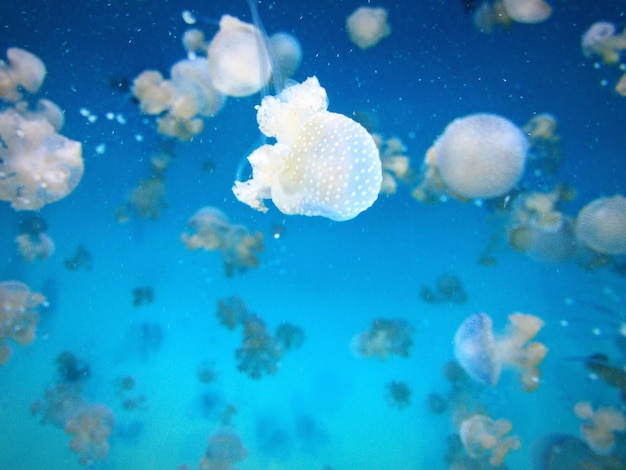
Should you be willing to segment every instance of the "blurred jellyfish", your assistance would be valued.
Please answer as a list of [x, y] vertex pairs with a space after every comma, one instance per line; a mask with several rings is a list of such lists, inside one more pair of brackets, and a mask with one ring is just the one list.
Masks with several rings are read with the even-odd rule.
[[506, 456], [510, 450], [517, 450], [522, 446], [518, 436], [506, 436], [512, 431], [512, 425], [510, 421], [502, 419], [495, 421], [488, 416], [482, 415], [473, 415], [461, 423], [459, 434], [463, 445], [468, 454], [474, 458], [479, 458], [488, 455], [490, 464], [494, 466], [498, 466], [502, 464]]
[[234, 464], [242, 461], [246, 458], [248, 453], [237, 434], [233, 431], [226, 428], [223, 428], [216, 431], [210, 436], [205, 453], [198, 464], [198, 470], [235, 470]]
[[558, 188], [549, 193], [530, 192], [523, 194], [514, 202], [509, 224], [509, 243], [516, 251], [526, 253], [532, 258], [542, 262], [550, 262], [554, 263], [567, 261], [573, 257], [576, 251], [577, 245], [574, 220], [566, 216], [557, 210], [557, 205], [561, 197], [561, 190]]
[[183, 35], [182, 40], [183, 46], [187, 52], [192, 54], [201, 53], [206, 54], [206, 52], [209, 44], [205, 42], [205, 35], [201, 30], [194, 28], [185, 31]]
[[398, 137], [394, 137], [384, 140], [379, 134], [372, 135], [378, 148], [381, 161], [383, 176], [380, 193], [389, 194], [393, 194], [397, 191], [398, 183], [401, 181], [407, 183], [411, 182], [413, 175], [410, 165], [409, 159], [406, 155], [407, 148]]
[[104, 460], [109, 452], [110, 446], [108, 440], [114, 426], [114, 417], [112, 411], [104, 405], [90, 404], [77, 412], [75, 416], [71, 417], [67, 422], [65, 426], [65, 430], [66, 434], [73, 435], [69, 445], [70, 449], [79, 455], [79, 462], [83, 465], [88, 466], [92, 466], [96, 460]]
[[616, 27], [612, 23], [604, 21], [600, 21], [593, 24], [582, 36], [581, 43], [583, 54], [587, 57], [599, 56], [604, 63], [611, 64], [618, 63], [620, 59], [620, 55], [621, 51], [626, 50], [626, 31], [616, 35]]
[[580, 431], [585, 442], [599, 455], [606, 455], [610, 454], [616, 444], [614, 432], [626, 430], [626, 419], [623, 413], [616, 409], [611, 407], [599, 407], [594, 411], [589, 402], [577, 402], [574, 408], [574, 411], [577, 417], [584, 420], [580, 427]]
[[239, 326], [244, 325], [250, 315], [250, 314], [244, 301], [240, 297], [234, 296], [218, 300], [216, 315], [220, 323], [228, 329], [233, 330]]
[[346, 19], [346, 27], [350, 40], [361, 49], [366, 49], [374, 46], [383, 39], [391, 34], [391, 29], [387, 21], [388, 12], [383, 8], [359, 7]]
[[212, 251], [220, 248], [224, 239], [230, 230], [230, 225], [227, 216], [220, 210], [214, 207], [207, 206], [200, 209], [191, 217], [187, 223], [188, 227], [191, 229], [191, 233], [182, 233], [181, 239], [188, 249], [193, 250], [203, 249], [208, 251]]
[[275, 55], [276, 64], [280, 71], [280, 77], [284, 80], [293, 76], [300, 66], [302, 59], [302, 49], [300, 43], [296, 37], [289, 33], [285, 32], [279, 32], [272, 35], [269, 39], [269, 45], [271, 52]]
[[304, 82], [284, 89], [279, 96], [266, 96], [256, 114], [260, 129], [267, 137], [276, 137], [277, 143], [273, 145], [264, 145], [255, 150], [248, 158], [253, 170], [253, 178], [245, 182], [236, 181], [233, 191], [238, 199], [256, 210], [267, 211], [263, 200], [271, 198], [278, 209], [285, 214], [319, 215], [337, 221], [350, 220], [372, 205], [378, 197], [382, 179], [381, 165], [376, 146], [370, 134], [360, 125], [345, 116], [327, 111], [327, 93], [314, 76]]
[[542, 22], [546, 20], [551, 16], [552, 10], [550, 6], [542, 0], [503, 0], [503, 4], [509, 16], [516, 22], [533, 24]]
[[269, 83], [272, 69], [271, 59], [260, 30], [251, 24], [245, 23], [229, 15], [223, 15], [220, 21], [220, 28], [217, 34], [212, 39], [208, 49], [208, 63], [211, 82], [218, 91], [228, 96], [241, 97], [248, 96], [258, 92]]
[[548, 174], [554, 174], [559, 168], [562, 158], [562, 154], [560, 145], [561, 139], [556, 118], [552, 115], [548, 113], [542, 113], [534, 116], [525, 124], [522, 130], [528, 137], [530, 146], [529, 155], [529, 164], [537, 171]]
[[468, 317], [457, 330], [454, 339], [455, 356], [459, 363], [472, 378], [481, 383], [491, 386], [497, 386], [503, 366], [514, 367], [520, 375], [520, 379], [523, 390], [529, 392], [535, 391], [539, 387], [541, 374], [538, 367], [549, 350], [540, 342], [530, 342], [543, 326], [543, 321], [536, 316], [517, 313], [509, 315], [509, 323], [503, 335], [498, 338], [494, 337], [491, 318], [486, 313], [480, 313]]
[[412, 336], [414, 329], [405, 320], [397, 320], [377, 319], [372, 322], [370, 330], [357, 334], [352, 338], [350, 346], [353, 353], [358, 357], [367, 357], [365, 358], [377, 357], [382, 362], [386, 360], [390, 355], [396, 355], [407, 358], [410, 354], [410, 349], [412, 345]]
[[301, 328], [286, 322], [280, 324], [277, 328], [274, 336], [281, 346], [284, 351], [288, 351], [301, 348], [304, 342], [305, 338], [304, 332]]
[[467, 294], [460, 279], [456, 276], [452, 274], [444, 274], [437, 278], [434, 290], [426, 286], [421, 289], [420, 296], [424, 301], [431, 303], [450, 302], [458, 304], [464, 304], [467, 300]]
[[385, 396], [387, 403], [390, 407], [397, 407], [398, 409], [402, 409], [410, 405], [411, 401], [411, 389], [406, 382], [392, 381], [387, 383], [385, 387], [386, 391]]
[[241, 345], [235, 352], [235, 356], [237, 360], [237, 369], [251, 378], [257, 380], [261, 378], [264, 374], [269, 375], [273, 375], [279, 370], [281, 361], [283, 355], [283, 351], [279, 343], [268, 331], [263, 320], [255, 315], [250, 315], [246, 319], [242, 333], [242, 341]]
[[45, 65], [41, 59], [35, 55], [23, 49], [12, 47], [7, 49], [8, 64], [0, 59], [0, 100], [11, 102], [16, 102], [23, 98], [20, 88], [31, 94], [38, 92], [44, 80], [46, 73], [46, 69]]
[[34, 342], [37, 326], [40, 320], [37, 308], [42, 305], [46, 306], [46, 300], [44, 296], [38, 293], [30, 291], [27, 285], [18, 281], [2, 281], [0, 285], [0, 365], [6, 364], [12, 354], [12, 348], [7, 344], [10, 339], [20, 345], [24, 346]]
[[504, 6], [502, 0], [489, 1], [485, 0], [480, 5], [473, 13], [473, 22], [475, 27], [480, 31], [486, 33], [492, 33], [495, 26], [501, 26], [508, 29], [514, 21], [509, 15]]
[[599, 198], [585, 205], [580, 211], [576, 220], [576, 233], [579, 240], [591, 249], [601, 254], [612, 255], [626, 254], [626, 198], [620, 195], [609, 198]]
[[427, 159], [433, 159], [432, 163], [451, 194], [467, 199], [476, 198], [489, 198], [503, 195], [512, 190], [523, 175], [528, 146], [527, 139], [518, 127], [508, 120], [496, 115], [483, 113], [472, 115], [457, 119], [448, 125], [444, 132], [434, 144], [432, 153], [427, 154]]
[[624, 73], [619, 80], [615, 86], [615, 91], [620, 95], [626, 97], [626, 73]]

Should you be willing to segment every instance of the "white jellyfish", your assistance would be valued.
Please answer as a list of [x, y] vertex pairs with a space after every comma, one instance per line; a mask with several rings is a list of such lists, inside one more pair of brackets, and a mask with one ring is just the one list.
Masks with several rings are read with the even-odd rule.
[[243, 22], [232, 16], [224, 15], [220, 21], [220, 29], [211, 42], [208, 49], [208, 57], [211, 81], [216, 89], [227, 96], [238, 97], [248, 96], [258, 92], [268, 84], [271, 74], [271, 60], [261, 33], [257, 27]]
[[513, 189], [523, 174], [528, 146], [527, 139], [519, 128], [507, 119], [494, 114], [480, 113], [456, 119], [448, 125], [434, 145], [434, 164], [450, 192], [463, 198], [488, 198], [500, 196]]
[[382, 180], [381, 164], [377, 148], [371, 135], [359, 124], [345, 116], [327, 111], [327, 98], [325, 89], [321, 87], [316, 77], [311, 77], [302, 83], [286, 88], [277, 96], [268, 96], [263, 99], [257, 114], [259, 128], [266, 136], [275, 138], [277, 142], [273, 145], [264, 145], [254, 151], [248, 158], [253, 170], [253, 178], [245, 182], [236, 181], [233, 191], [239, 200], [260, 211], [268, 210], [262, 200], [271, 198], [278, 209], [285, 214], [319, 215], [337, 221], [349, 220], [371, 206], [377, 199]]
[[286, 32], [280, 32], [272, 35], [269, 39], [269, 45], [271, 52], [275, 55], [276, 64], [280, 71], [281, 77], [283, 80], [293, 76], [301, 64], [302, 58], [302, 49], [300, 43], [296, 37]]
[[346, 25], [347, 30], [350, 40], [360, 48], [365, 49], [375, 46], [379, 41], [386, 37], [391, 33], [391, 29], [387, 21], [388, 12], [383, 8], [361, 7], [356, 10], [347, 18]]
[[542, 0], [502, 0], [507, 13], [516, 22], [532, 24], [542, 22], [546, 20], [551, 16], [552, 8]]

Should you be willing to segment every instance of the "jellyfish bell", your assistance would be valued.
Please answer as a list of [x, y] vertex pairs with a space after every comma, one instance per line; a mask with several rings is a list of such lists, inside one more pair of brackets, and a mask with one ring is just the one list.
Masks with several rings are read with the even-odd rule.
[[211, 82], [218, 91], [228, 96], [237, 97], [245, 97], [258, 92], [268, 84], [272, 67], [270, 55], [261, 31], [257, 27], [225, 14], [220, 21], [220, 28], [218, 32], [213, 38], [208, 49], [208, 57]]
[[494, 114], [480, 113], [457, 119], [450, 123], [436, 142], [433, 155], [438, 172], [451, 193], [468, 199], [477, 198], [490, 198], [500, 196], [513, 189], [521, 178], [524, 170], [528, 147], [527, 139], [519, 128], [507, 119]]
[[578, 214], [576, 221], [576, 231], [578, 239], [588, 247], [599, 253], [609, 255], [619, 255], [626, 254], [626, 198], [620, 195], [608, 198], [599, 198], [585, 205]]
[[[43, 83], [46, 73], [46, 67], [39, 57], [23, 49], [15, 47], [7, 48], [8, 65], [0, 60], [0, 75], [3, 85], [0, 89], [0, 96], [11, 101], [16, 101], [20, 99], [22, 95], [15, 89], [20, 86], [29, 93], [36, 93]], [[13, 89], [11, 94], [10, 88]]]
[[302, 49], [300, 43], [296, 37], [289, 33], [285, 32], [280, 32], [272, 35], [269, 39], [269, 46], [271, 51], [274, 55], [276, 60], [276, 64], [280, 70], [281, 77], [285, 79], [293, 76], [301, 64], [302, 58]]
[[501, 370], [501, 364], [497, 356], [496, 343], [492, 327], [492, 319], [485, 313], [478, 313], [467, 318], [457, 330], [454, 339], [454, 353], [457, 360], [470, 377], [486, 385], [495, 386], [498, 382]]

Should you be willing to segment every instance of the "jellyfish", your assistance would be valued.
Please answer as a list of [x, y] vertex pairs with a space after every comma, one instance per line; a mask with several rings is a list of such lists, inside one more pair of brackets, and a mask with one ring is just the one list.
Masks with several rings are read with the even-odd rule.
[[503, 0], [504, 7], [509, 16], [516, 22], [532, 24], [542, 22], [546, 20], [551, 16], [552, 8], [547, 3], [542, 0]]
[[509, 323], [505, 332], [501, 337], [496, 338], [493, 332], [491, 317], [485, 313], [479, 313], [468, 317], [457, 330], [454, 339], [455, 357], [466, 372], [475, 380], [485, 385], [494, 386], [498, 384], [502, 368], [506, 366], [515, 368], [519, 372], [522, 390], [529, 392], [535, 391], [540, 385], [540, 372], [538, 368], [548, 351], [546, 346], [538, 342], [530, 342], [543, 326], [543, 322], [539, 317], [520, 313], [514, 313], [508, 316]]
[[83, 465], [90, 466], [97, 460], [104, 460], [108, 454], [110, 446], [108, 440], [114, 426], [114, 419], [112, 411], [104, 405], [90, 404], [79, 411], [71, 418], [66, 422], [65, 429], [66, 434], [74, 435], [69, 444], [70, 449], [79, 455], [79, 462]]
[[529, 155], [529, 164], [538, 170], [550, 174], [554, 174], [559, 168], [562, 158], [562, 154], [560, 144], [561, 139], [556, 118], [552, 115], [548, 113], [542, 113], [534, 116], [524, 125], [522, 130], [528, 137], [530, 146]]
[[375, 141], [380, 155], [383, 177], [381, 187], [381, 193], [388, 194], [394, 194], [397, 189], [399, 180], [407, 183], [411, 181], [413, 175], [410, 166], [409, 158], [405, 154], [407, 149], [400, 139], [396, 137], [389, 138], [385, 140], [379, 135], [373, 135]]
[[248, 453], [237, 434], [233, 431], [227, 428], [223, 428], [216, 431], [210, 436], [205, 453], [198, 464], [198, 470], [234, 470], [234, 464], [242, 461], [246, 458]]
[[209, 251], [217, 250], [221, 247], [223, 240], [230, 230], [230, 224], [226, 215], [220, 210], [214, 207], [207, 206], [197, 211], [189, 220], [187, 224], [192, 233], [184, 233], [180, 236], [182, 241], [189, 250], [194, 250], [203, 249]]
[[490, 198], [503, 195], [513, 189], [522, 176], [527, 155], [528, 141], [520, 129], [507, 119], [493, 114], [482, 113], [459, 118], [449, 124], [434, 145], [434, 154], [430, 155], [439, 174], [451, 193], [462, 198]]
[[269, 37], [269, 45], [271, 52], [275, 55], [276, 64], [280, 71], [280, 78], [287, 79], [293, 76], [300, 66], [302, 59], [302, 49], [300, 43], [296, 37], [289, 33], [285, 32], [278, 32]]
[[5, 365], [12, 354], [12, 348], [7, 344], [10, 339], [19, 345], [26, 346], [34, 341], [40, 318], [37, 308], [43, 305], [47, 305], [45, 297], [38, 293], [32, 292], [26, 284], [18, 281], [2, 281], [0, 285], [0, 365]]
[[246, 319], [243, 326], [241, 346], [235, 351], [235, 355], [237, 362], [237, 369], [251, 378], [257, 380], [261, 378], [264, 374], [269, 375], [273, 375], [279, 370], [283, 352], [279, 342], [267, 331], [264, 321], [259, 317], [255, 315], [249, 315]]
[[577, 417], [584, 420], [580, 427], [580, 431], [584, 440], [591, 448], [595, 452], [600, 455], [606, 455], [610, 454], [616, 444], [614, 432], [626, 430], [626, 418], [623, 413], [616, 409], [611, 407], [600, 407], [594, 410], [589, 402], [577, 402], [574, 408], [574, 411]]
[[566, 261], [572, 258], [576, 251], [577, 245], [574, 220], [557, 210], [557, 205], [562, 196], [561, 188], [557, 188], [553, 191], [548, 193], [530, 192], [522, 195], [514, 202], [511, 217], [509, 233], [509, 243], [516, 251], [525, 253], [537, 261], [556, 263]]
[[479, 414], [472, 416], [461, 423], [459, 433], [463, 446], [470, 457], [477, 458], [488, 456], [490, 464], [494, 466], [500, 466], [510, 450], [518, 450], [521, 446], [520, 440], [518, 436], [506, 436], [512, 431], [512, 425], [510, 421], [504, 419], [500, 419], [495, 421], [488, 416]]
[[619, 63], [621, 51], [626, 50], [626, 31], [616, 35], [616, 27], [612, 23], [604, 21], [600, 21], [591, 25], [589, 29], [583, 34], [581, 41], [581, 45], [583, 53], [586, 57], [600, 56], [603, 62], [610, 64]]
[[361, 49], [366, 49], [374, 46], [391, 33], [391, 29], [387, 21], [388, 12], [383, 8], [359, 7], [346, 19], [346, 27], [350, 40]]
[[13, 103], [21, 100], [23, 95], [19, 90], [20, 87], [30, 94], [38, 92], [45, 78], [46, 73], [46, 69], [45, 65], [41, 59], [35, 55], [23, 49], [12, 47], [7, 49], [8, 64], [0, 59], [0, 100]]
[[412, 345], [412, 336], [414, 329], [405, 320], [397, 320], [377, 319], [373, 321], [369, 330], [358, 334], [353, 337], [350, 344], [352, 352], [357, 356], [369, 358], [376, 357], [383, 363], [390, 355], [396, 355], [407, 358], [410, 354], [410, 349]]
[[209, 44], [208, 53], [209, 74], [212, 84], [217, 90], [225, 95], [235, 97], [244, 97], [256, 93], [268, 84], [271, 75], [272, 63], [265, 41], [260, 30], [254, 26], [229, 15], [223, 15], [220, 21], [220, 28]]
[[599, 198], [585, 205], [578, 214], [576, 221], [576, 231], [578, 239], [588, 247], [598, 253], [608, 255], [617, 255], [626, 254], [626, 198], [620, 195], [612, 197]]
[[72, 192], [81, 180], [83, 172], [82, 147], [80, 143], [69, 139], [57, 133], [52, 125], [43, 117], [27, 119], [14, 109], [7, 109], [0, 114], [0, 140], [4, 143], [0, 148], [0, 200], [9, 201], [15, 210], [36, 210], [47, 204], [60, 200]]
[[620, 95], [626, 97], [626, 73], [624, 73], [620, 78], [615, 86], [615, 91]]
[[387, 383], [385, 387], [386, 391], [385, 395], [385, 399], [390, 407], [396, 407], [400, 410], [410, 405], [411, 401], [411, 389], [407, 383], [398, 381], [392, 381]]
[[336, 221], [345, 221], [353, 218], [371, 206], [377, 199], [382, 180], [381, 162], [373, 138], [362, 126], [345, 116], [327, 111], [327, 94], [314, 76], [301, 83], [284, 89], [279, 96], [266, 96], [256, 114], [260, 129], [267, 137], [276, 137], [277, 143], [273, 145], [264, 145], [255, 150], [248, 158], [253, 170], [253, 178], [245, 182], [236, 181], [233, 190], [236, 198], [257, 210], [268, 211], [263, 200], [271, 198], [278, 209], [285, 214], [319, 215]]

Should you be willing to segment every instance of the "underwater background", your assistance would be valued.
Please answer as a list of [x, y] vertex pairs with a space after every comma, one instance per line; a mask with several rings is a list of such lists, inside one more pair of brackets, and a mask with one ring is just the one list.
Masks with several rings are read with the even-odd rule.
[[[503, 464], [510, 469], [555, 468], [542, 456], [541, 443], [558, 433], [579, 438], [581, 421], [572, 409], [580, 401], [624, 410], [619, 387], [600, 379], [586, 367], [585, 357], [601, 352], [622, 368], [626, 360], [622, 337], [626, 320], [626, 278], [620, 256], [596, 263], [572, 259], [558, 263], [543, 262], [509, 247], [502, 212], [496, 204], [447, 198], [428, 204], [411, 197], [412, 185], [400, 182], [396, 194], [381, 194], [373, 206], [350, 221], [282, 214], [270, 203], [266, 214], [238, 202], [231, 190], [237, 170], [260, 136], [255, 111], [261, 95], [229, 99], [218, 116], [205, 119], [204, 130], [186, 143], [158, 134], [154, 117], [143, 115], [126, 84], [146, 69], [166, 71], [186, 55], [180, 39], [189, 26], [180, 15], [184, 9], [193, 12], [208, 39], [217, 31], [216, 21], [225, 13], [252, 22], [246, 1], [67, 1], [4, 0], [0, 4], [0, 50], [18, 46], [40, 57], [48, 71], [38, 96], [52, 99], [65, 113], [64, 136], [83, 143], [84, 176], [72, 194], [37, 211], [56, 247], [51, 257], [26, 262], [14, 242], [28, 211], [15, 211], [8, 202], [0, 202], [0, 281], [18, 280], [46, 297], [35, 341], [24, 347], [13, 344], [13, 356], [0, 369], [0, 469], [143, 469], [196, 468], [214, 432], [238, 437], [248, 453], [236, 469], [394, 469], [492, 468], [485, 458], [468, 459], [459, 443], [451, 393], [461, 386], [465, 405], [497, 419], [508, 419], [522, 446], [509, 452]], [[392, 33], [373, 48], [361, 50], [348, 40], [345, 18], [365, 1], [276, 1], [257, 4], [267, 34], [287, 30], [300, 40], [304, 59], [293, 80], [316, 76], [327, 92], [331, 111], [349, 116], [366, 115], [379, 135], [400, 138], [413, 168], [418, 172], [426, 152], [452, 119], [483, 111], [504, 116], [521, 127], [534, 115], [551, 112], [558, 122], [562, 160], [554, 173], [527, 168], [516, 190], [550, 192], [560, 182], [576, 193], [559, 208], [573, 218], [590, 200], [626, 193], [626, 99], [612, 89], [624, 72], [624, 63], [607, 65], [581, 52], [581, 36], [597, 20], [626, 26], [626, 3], [610, 1], [582, 2], [551, 0], [552, 16], [539, 24], [496, 25], [490, 34], [478, 30], [464, 1], [411, 1], [374, 3], [387, 10]], [[509, 314], [522, 311], [546, 322], [536, 338], [550, 349], [541, 366], [541, 386], [531, 394], [521, 390], [516, 373], [506, 370], [496, 388], [444, 374], [454, 357], [454, 334], [466, 317], [481, 312], [491, 315], [495, 331], [503, 331]], [[61, 425], [41, 422], [46, 393], [63, 382], [78, 386], [85, 401], [106, 406], [114, 416], [107, 456], [81, 463]], [[236, 296], [273, 332], [282, 323], [298, 326], [303, 344], [283, 352], [277, 371], [255, 379], [237, 368], [242, 333], [220, 325], [218, 301]], [[194, 213], [207, 205], [220, 209], [231, 222], [264, 235], [258, 265], [227, 271], [220, 252], [190, 251], [180, 239]], [[363, 357], [355, 351], [355, 339], [378, 319], [401, 320], [409, 328], [412, 343], [406, 354]], [[171, 157], [157, 216], [119, 215], [140, 180], [151, 177], [151, 156], [164, 153]], [[465, 296], [461, 300], [428, 296], [442, 275], [454, 276]], [[58, 356], [69, 351], [85, 374], [70, 378]], [[390, 384], [402, 382], [411, 390], [408, 404], [390, 397]], [[596, 468], [626, 468], [620, 457]], [[617, 453], [626, 446], [618, 432]]]

